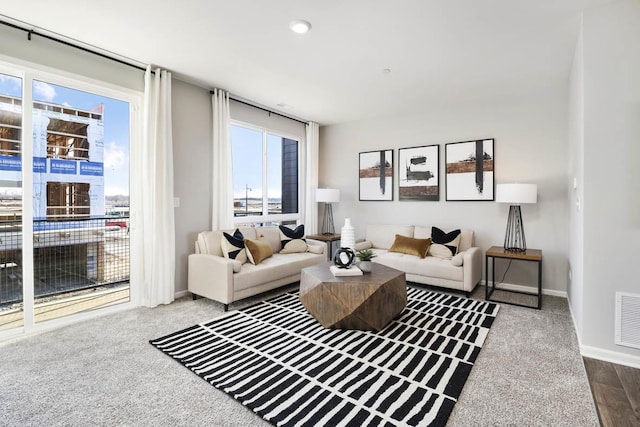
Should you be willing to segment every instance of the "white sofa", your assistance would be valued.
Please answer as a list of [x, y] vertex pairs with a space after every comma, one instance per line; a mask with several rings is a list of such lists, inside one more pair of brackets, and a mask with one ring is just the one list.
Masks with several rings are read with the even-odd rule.
[[371, 248], [377, 255], [372, 261], [406, 272], [407, 281], [447, 288], [464, 292], [469, 295], [482, 278], [482, 251], [478, 247], [473, 247], [474, 239], [474, 234], [472, 230], [461, 230], [461, 237], [458, 250], [457, 262], [462, 261], [461, 267], [454, 264], [451, 259], [446, 259], [430, 256], [421, 259], [417, 256], [387, 251], [393, 244], [396, 234], [418, 239], [425, 239], [431, 237], [431, 227], [390, 225], [367, 225], [365, 240], [356, 244], [356, 250]]
[[235, 230], [207, 231], [199, 233], [195, 246], [195, 252], [188, 257], [188, 289], [194, 297], [201, 296], [223, 303], [226, 312], [229, 303], [285, 285], [299, 281], [302, 268], [326, 262], [326, 243], [306, 238], [307, 244], [315, 247], [314, 252], [280, 254], [281, 244], [279, 227], [257, 227], [255, 228], [239, 228], [245, 239], [267, 239], [275, 254], [256, 265], [248, 262], [244, 264], [224, 257], [221, 248], [221, 241], [224, 231], [232, 235]]

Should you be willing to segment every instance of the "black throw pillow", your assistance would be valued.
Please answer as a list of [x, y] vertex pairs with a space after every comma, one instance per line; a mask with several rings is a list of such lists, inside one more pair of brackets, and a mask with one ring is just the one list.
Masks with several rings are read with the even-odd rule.
[[236, 229], [233, 235], [223, 232], [223, 238], [221, 241], [221, 249], [225, 258], [234, 259], [242, 263], [247, 262], [247, 258], [243, 233], [238, 229]]
[[436, 257], [450, 259], [457, 254], [459, 244], [461, 237], [461, 230], [457, 229], [447, 233], [436, 227], [432, 227], [431, 237], [432, 243], [428, 250], [428, 254]]
[[305, 241], [303, 237], [304, 237], [304, 225], [302, 224], [293, 229], [293, 230], [283, 225], [279, 225], [281, 245], [281, 250], [285, 248], [285, 246], [293, 240], [300, 240]]

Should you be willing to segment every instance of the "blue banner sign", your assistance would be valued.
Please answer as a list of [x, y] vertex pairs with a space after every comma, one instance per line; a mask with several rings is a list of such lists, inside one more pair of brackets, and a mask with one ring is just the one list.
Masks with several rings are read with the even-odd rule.
[[0, 155], [0, 170], [9, 171], [21, 171], [21, 157], [11, 156]]
[[103, 167], [103, 163], [95, 162], [80, 162], [80, 175], [103, 176], [104, 172]]
[[33, 172], [36, 173], [46, 173], [46, 158], [42, 157], [34, 157], [33, 160]]
[[55, 159], [51, 159], [50, 164], [50, 173], [69, 174], [77, 174], [76, 161], [63, 160]]

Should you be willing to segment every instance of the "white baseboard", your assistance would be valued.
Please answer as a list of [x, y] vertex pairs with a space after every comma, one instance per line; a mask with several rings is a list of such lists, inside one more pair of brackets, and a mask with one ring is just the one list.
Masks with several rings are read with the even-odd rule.
[[[527, 286], [508, 283], [501, 283], [497, 285], [497, 290], [501, 289], [517, 291], [522, 292], [531, 292], [535, 293], [538, 289], [534, 286]], [[542, 288], [542, 294], [547, 295], [565, 298], [567, 298], [567, 292], [550, 289]], [[485, 282], [483, 279], [480, 284], [485, 286]]]
[[579, 331], [570, 301], [568, 305], [576, 334], [581, 355], [585, 357], [596, 359], [616, 364], [627, 366], [634, 368], [640, 368], [640, 357], [590, 346], [583, 345]]
[[640, 369], [640, 357], [623, 353], [598, 348], [584, 345], [580, 345], [581, 356], [596, 359], [612, 363]]
[[174, 299], [177, 299], [186, 296], [190, 294], [188, 290], [181, 290], [183, 291], [179, 291], [175, 292], [174, 297]]

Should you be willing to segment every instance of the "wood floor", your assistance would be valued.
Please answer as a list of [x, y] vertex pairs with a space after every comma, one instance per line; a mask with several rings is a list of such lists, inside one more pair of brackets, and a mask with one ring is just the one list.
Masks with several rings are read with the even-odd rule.
[[598, 412], [602, 427], [640, 427], [640, 370], [624, 366], [589, 358], [583, 358], [587, 374]]

